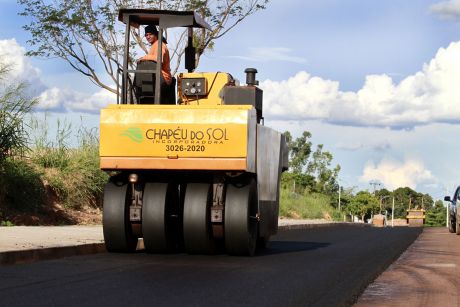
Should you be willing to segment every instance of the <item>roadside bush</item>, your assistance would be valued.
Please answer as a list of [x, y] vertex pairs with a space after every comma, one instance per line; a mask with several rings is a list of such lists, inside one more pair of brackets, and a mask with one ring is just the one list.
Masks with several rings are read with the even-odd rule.
[[434, 205], [426, 209], [426, 221], [425, 226], [430, 227], [444, 227], [446, 224], [446, 209], [443, 204], [442, 201], [436, 201]]
[[41, 174], [35, 170], [32, 166], [22, 159], [13, 159], [9, 158], [3, 161], [2, 168], [3, 175], [0, 178], [0, 184], [3, 196], [1, 203], [4, 204], [3, 209], [4, 210], [12, 209], [23, 212], [37, 212], [40, 208], [45, 196], [45, 191], [41, 179]]
[[24, 121], [31, 109], [38, 101], [30, 98], [26, 95], [27, 84], [16, 80], [10, 82], [9, 67], [0, 62], [0, 220], [7, 209], [9, 207], [21, 210], [37, 209], [42, 198], [42, 190], [40, 185], [39, 176], [31, 167], [24, 162], [18, 159], [15, 160], [10, 157], [22, 157], [28, 149], [28, 133], [27, 126]]
[[78, 131], [77, 136], [78, 146], [71, 148], [67, 143], [71, 136], [72, 130], [70, 124], [58, 122], [58, 128], [55, 141], [51, 143], [48, 139], [46, 122], [42, 123], [34, 123], [39, 132], [35, 140], [35, 147], [32, 153], [32, 159], [37, 166], [43, 173], [43, 179], [56, 194], [58, 199], [63, 205], [74, 209], [78, 209], [84, 206], [101, 206], [101, 198], [104, 186], [108, 179], [107, 174], [99, 169], [99, 147], [98, 131], [95, 129], [88, 129], [81, 127]]
[[335, 220], [340, 219], [341, 215], [339, 212], [330, 205], [330, 197], [326, 195], [318, 193], [310, 193], [300, 194], [292, 192], [286, 189], [281, 189], [280, 206], [280, 216], [291, 218], [314, 219], [330, 218]]
[[9, 80], [9, 68], [1, 63], [0, 64], [0, 165], [8, 156], [21, 155], [28, 149], [28, 135], [24, 120], [25, 118], [32, 108], [37, 102], [37, 100], [27, 97], [26, 92], [26, 84], [19, 82], [16, 80], [14, 84], [10, 84], [6, 81]]

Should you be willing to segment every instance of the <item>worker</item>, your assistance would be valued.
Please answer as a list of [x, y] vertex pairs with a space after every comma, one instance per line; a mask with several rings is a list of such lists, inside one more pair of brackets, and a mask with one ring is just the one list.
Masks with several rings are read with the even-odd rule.
[[[158, 31], [155, 25], [149, 25], [145, 27], [145, 36], [147, 40], [151, 45], [149, 52], [144, 56], [139, 59], [138, 58], [138, 62], [143, 61], [152, 61], [156, 62], [158, 53]], [[172, 77], [170, 69], [170, 58], [169, 53], [165, 39], [163, 39], [162, 44], [162, 58], [161, 63], [162, 61], [161, 74], [161, 84], [162, 90], [170, 86], [172, 82]]]

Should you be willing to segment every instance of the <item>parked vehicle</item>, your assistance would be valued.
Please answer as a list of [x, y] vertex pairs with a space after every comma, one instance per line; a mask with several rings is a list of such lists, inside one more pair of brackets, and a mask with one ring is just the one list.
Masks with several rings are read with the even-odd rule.
[[454, 232], [458, 235], [460, 235], [460, 227], [459, 225], [460, 219], [457, 213], [458, 212], [459, 212], [457, 205], [458, 207], [460, 204], [460, 185], [455, 191], [455, 192], [452, 198], [449, 196], [445, 196], [444, 199], [445, 201], [449, 202], [449, 207], [448, 224], [449, 232], [454, 233]]

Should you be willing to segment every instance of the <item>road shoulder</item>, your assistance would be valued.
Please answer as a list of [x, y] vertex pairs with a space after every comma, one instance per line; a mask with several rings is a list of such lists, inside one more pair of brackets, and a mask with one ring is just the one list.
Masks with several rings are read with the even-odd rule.
[[402, 254], [398, 260], [394, 263], [372, 283], [368, 286], [355, 305], [359, 307], [364, 306], [460, 306], [460, 300], [459, 290], [460, 284], [460, 237], [450, 233], [446, 228], [425, 228], [417, 240]]

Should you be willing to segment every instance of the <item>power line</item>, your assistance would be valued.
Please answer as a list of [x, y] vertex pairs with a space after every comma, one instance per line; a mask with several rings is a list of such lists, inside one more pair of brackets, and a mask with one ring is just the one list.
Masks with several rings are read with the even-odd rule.
[[373, 186], [373, 192], [375, 195], [376, 189], [377, 186], [381, 186], [382, 185], [379, 181], [375, 180], [373, 180], [368, 183], [372, 186]]

